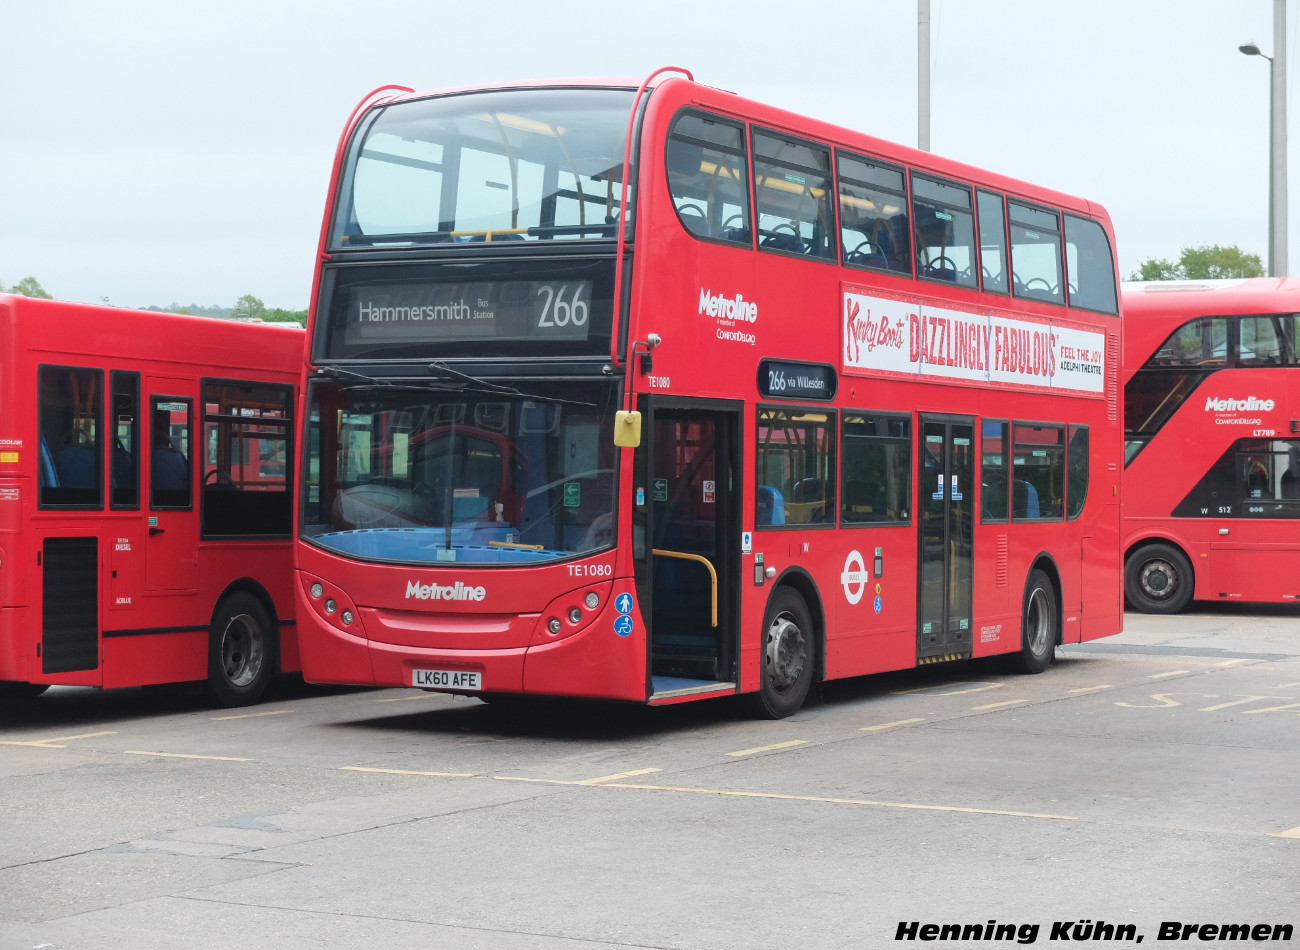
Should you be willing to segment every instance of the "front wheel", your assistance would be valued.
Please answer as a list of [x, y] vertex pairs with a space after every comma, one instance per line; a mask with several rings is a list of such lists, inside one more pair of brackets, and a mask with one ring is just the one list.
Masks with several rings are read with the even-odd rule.
[[1035, 674], [1045, 671], [1054, 660], [1056, 644], [1059, 638], [1059, 618], [1055, 588], [1046, 574], [1041, 569], [1034, 569], [1030, 573], [1027, 581], [1023, 604], [1022, 619], [1022, 648], [1013, 661], [1015, 668], [1024, 673]]
[[251, 594], [239, 591], [224, 599], [217, 609], [210, 629], [208, 695], [215, 704], [226, 707], [243, 706], [258, 702], [269, 683], [274, 667], [276, 637], [269, 617], [261, 602]]
[[791, 715], [801, 707], [810, 689], [814, 671], [814, 632], [811, 614], [803, 598], [789, 588], [781, 588], [770, 599], [764, 618], [760, 657], [762, 665], [760, 687], [755, 699], [755, 711], [766, 718], [779, 719]]
[[1169, 544], [1153, 543], [1141, 547], [1128, 558], [1125, 565], [1125, 594], [1130, 605], [1141, 612], [1156, 614], [1170, 614], [1182, 610], [1191, 599], [1194, 583], [1191, 564], [1179, 549]]

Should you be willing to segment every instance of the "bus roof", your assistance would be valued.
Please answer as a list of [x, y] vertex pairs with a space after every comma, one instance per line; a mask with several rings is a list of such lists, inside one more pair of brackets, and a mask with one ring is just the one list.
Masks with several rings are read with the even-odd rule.
[[1131, 368], [1143, 364], [1161, 343], [1179, 326], [1196, 317], [1242, 314], [1300, 313], [1300, 279], [1264, 277], [1196, 280], [1125, 282], [1121, 284], [1125, 325], [1125, 364]]
[[[1024, 198], [1057, 205], [1064, 209], [1108, 221], [1109, 216], [1101, 205], [1087, 200], [894, 142], [744, 97], [732, 92], [677, 75], [666, 75], [650, 83], [652, 89], [674, 89], [677, 98], [711, 109], [852, 150], [860, 150], [940, 176], [952, 177]], [[375, 100], [375, 105], [386, 105], [438, 96], [481, 92], [540, 88], [639, 88], [643, 80], [622, 78], [582, 78], [521, 81], [413, 92]]]

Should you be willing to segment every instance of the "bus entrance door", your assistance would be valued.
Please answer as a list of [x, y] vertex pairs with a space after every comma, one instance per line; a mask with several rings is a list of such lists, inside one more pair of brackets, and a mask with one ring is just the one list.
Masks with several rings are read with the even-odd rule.
[[917, 655], [920, 662], [967, 656], [971, 654], [974, 489], [972, 448], [973, 420], [967, 417], [922, 416], [918, 506], [920, 534]]
[[735, 608], [726, 580], [735, 578], [739, 559], [735, 482], [737, 412], [657, 407], [652, 413], [650, 427], [651, 452], [647, 503], [651, 539], [651, 606], [650, 657], [653, 699], [734, 689], [736, 653]]

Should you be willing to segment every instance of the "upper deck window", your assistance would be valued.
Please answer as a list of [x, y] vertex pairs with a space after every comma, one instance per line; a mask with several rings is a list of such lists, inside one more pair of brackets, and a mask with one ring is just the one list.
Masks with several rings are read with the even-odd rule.
[[1064, 214], [1064, 227], [1070, 306], [1112, 314], [1118, 314], [1117, 295], [1113, 257], [1108, 238], [1100, 222]]
[[971, 192], [968, 186], [912, 175], [913, 221], [918, 277], [940, 280], [973, 288], [977, 286], [978, 263], [975, 250], [975, 236]]
[[831, 202], [830, 154], [827, 149], [775, 134], [755, 131], [754, 136], [754, 174], [760, 248], [834, 260], [835, 254], [833, 234], [834, 218]]
[[1013, 201], [1008, 201], [1010, 224], [1013, 293], [1018, 297], [1064, 304], [1064, 290], [1062, 285], [1060, 224], [1056, 212]]
[[624, 147], [633, 92], [619, 89], [529, 89], [454, 95], [404, 102], [375, 109], [355, 134], [343, 177], [330, 243], [335, 248], [534, 240], [587, 240], [614, 237], [622, 196]]
[[840, 224], [844, 263], [896, 272], [910, 276], [912, 271], [905, 179], [902, 168], [840, 153], [838, 157]]
[[744, 127], [713, 116], [686, 112], [673, 125], [667, 148], [666, 164], [670, 190], [676, 210], [685, 227], [696, 236], [746, 245], [752, 245]]
[[978, 189], [977, 194], [977, 206], [979, 223], [982, 287], [985, 292], [1008, 294], [1009, 288], [1006, 270], [1007, 249], [1006, 226], [1002, 195]]

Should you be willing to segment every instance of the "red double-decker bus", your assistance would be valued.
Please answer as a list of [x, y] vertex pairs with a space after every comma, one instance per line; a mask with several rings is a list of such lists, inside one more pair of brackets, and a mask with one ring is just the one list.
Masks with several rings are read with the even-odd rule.
[[294, 620], [291, 468], [295, 388], [300, 378], [305, 335], [301, 327], [255, 324], [0, 295], [0, 699], [12, 701], [36, 695], [51, 685], [118, 687], [201, 681], [216, 704], [231, 706], [257, 701], [275, 671], [299, 668]]
[[311, 315], [298, 569], [304, 674], [308, 679], [478, 693], [571, 695], [663, 704], [745, 692], [770, 717], [797, 710], [813, 682], [970, 657], [1012, 653], [1031, 672], [1050, 664], [1056, 644], [1102, 637], [1120, 630], [1118, 359], [1120, 327], [1111, 225], [1097, 205], [762, 105], [665, 69], [644, 83], [568, 82], [420, 93], [378, 90], [353, 113], [339, 145]]
[[1185, 281], [1124, 284], [1123, 294], [1127, 329], [1124, 354], [1126, 438], [1124, 533], [1126, 597], [1132, 608], [1151, 613], [1173, 613], [1193, 601], [1295, 602], [1300, 596], [1300, 381], [1297, 339], [1300, 281], [1262, 278], [1247, 280]]

